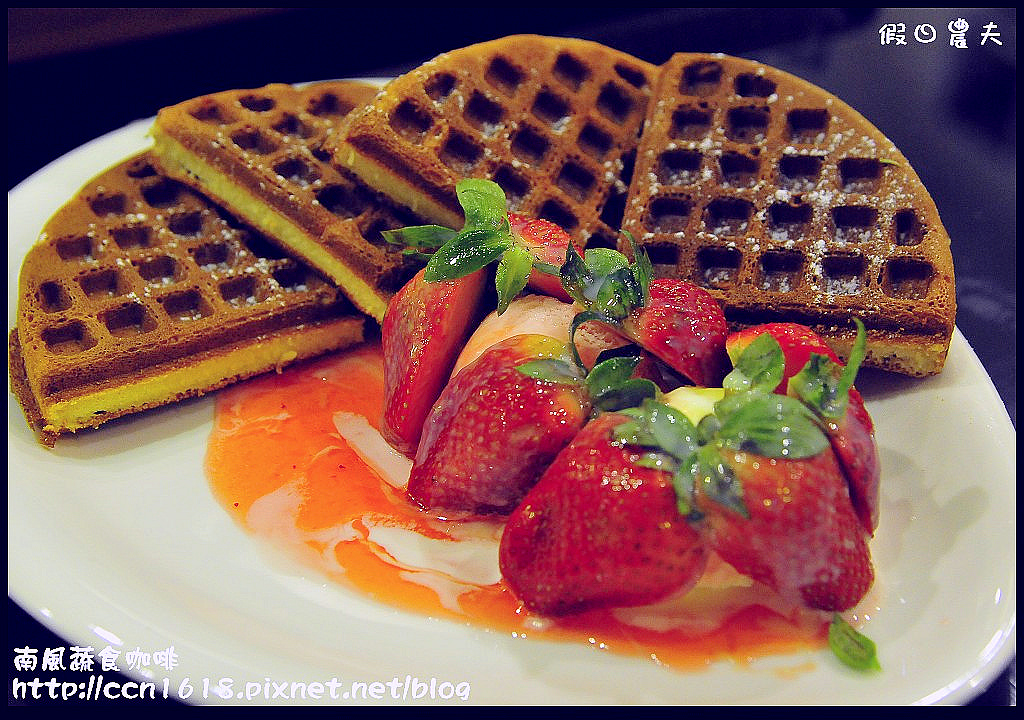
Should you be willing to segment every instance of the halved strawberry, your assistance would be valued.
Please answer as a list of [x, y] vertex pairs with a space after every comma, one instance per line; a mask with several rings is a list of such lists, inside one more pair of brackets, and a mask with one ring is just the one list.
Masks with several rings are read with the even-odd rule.
[[647, 604], [693, 585], [702, 574], [707, 555], [698, 534], [678, 512], [671, 473], [639, 463], [645, 451], [625, 446], [615, 438], [614, 430], [629, 418], [612, 412], [592, 420], [562, 451], [509, 518], [500, 543], [499, 558], [502, 576], [528, 608], [547, 615], [559, 615], [592, 608]]
[[615, 251], [601, 248], [589, 250], [582, 257], [570, 245], [561, 273], [563, 285], [576, 302], [586, 309], [576, 318], [576, 325], [593, 321], [601, 322], [642, 347], [693, 383], [703, 386], [718, 386], [729, 368], [725, 345], [728, 329], [721, 307], [706, 290], [682, 280], [666, 278], [652, 279], [650, 262], [645, 254], [634, 246], [635, 263], [630, 264], [626, 257]]
[[[853, 505], [865, 528], [873, 533], [879, 522], [880, 463], [873, 424], [862, 397], [853, 384], [863, 356], [865, 340], [863, 324], [858, 323], [858, 334], [848, 365], [844, 366], [832, 349], [811, 328], [793, 323], [773, 323], [754, 326], [730, 335], [726, 342], [730, 356], [737, 367], [730, 376], [731, 381], [747, 384], [754, 382], [777, 393], [799, 397], [813, 407], [821, 419], [848, 482]], [[763, 373], [770, 367], [772, 374], [758, 379], [752, 377]], [[759, 338], [764, 335], [774, 338], [775, 346]], [[739, 358], [746, 352], [747, 363], [742, 368]]]
[[632, 404], [655, 394], [653, 383], [631, 379], [635, 358], [619, 358], [600, 365], [587, 376], [575, 364], [566, 343], [540, 334], [515, 335], [494, 345], [454, 377], [442, 393], [426, 420], [408, 486], [409, 496], [423, 507], [477, 513], [507, 513], [514, 508], [556, 455], [588, 420], [593, 407], [608, 408], [612, 404]]
[[425, 418], [447, 382], [455, 362], [480, 313], [479, 307], [487, 274], [482, 270], [454, 280], [433, 283], [425, 281], [422, 270], [395, 295], [390, 302], [383, 319], [381, 340], [384, 359], [385, 401], [382, 434], [391, 445], [404, 454], [411, 456], [416, 450]]

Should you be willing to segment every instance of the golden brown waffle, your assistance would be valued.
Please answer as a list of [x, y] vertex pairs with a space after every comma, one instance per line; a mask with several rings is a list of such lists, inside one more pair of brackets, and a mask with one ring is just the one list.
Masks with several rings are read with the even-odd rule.
[[226, 213], [183, 186], [158, 174], [146, 152], [97, 176], [51, 218], [24, 260], [20, 276], [17, 326], [9, 335], [9, 364], [12, 387], [32, 425], [49, 446], [63, 433], [98, 425], [117, 417], [202, 394], [250, 376], [361, 341], [365, 319], [334, 286], [304, 265], [285, 256], [264, 237], [239, 225]]
[[589, 41], [528, 35], [508, 37], [444, 53], [391, 82], [369, 106], [353, 113], [332, 153], [335, 164], [356, 172], [364, 181], [434, 222], [460, 228], [464, 219], [453, 188], [464, 177], [489, 178], [504, 188], [511, 210], [557, 222], [582, 244], [614, 247], [620, 224], [637, 141], [657, 68], [636, 58]]
[[735, 327], [774, 321], [807, 323], [825, 336], [842, 356], [849, 350], [853, 335], [852, 315], [861, 318], [868, 328], [868, 365], [917, 376], [941, 371], [955, 324], [954, 275], [948, 237], [932, 199], [907, 160], [885, 136], [857, 112], [822, 89], [789, 74], [753, 61], [718, 55], [680, 53], [663, 66], [640, 146], [623, 225], [649, 253], [659, 274], [682, 277], [705, 286], [723, 303], [727, 317]]
[[418, 223], [418, 219], [367, 188], [348, 172], [336, 170], [326, 161], [324, 146], [351, 110], [371, 100], [378, 88], [365, 83], [338, 80], [301, 87], [277, 83], [253, 90], [234, 90], [198, 97], [159, 111], [153, 130], [155, 156], [164, 173], [200, 191], [335, 281], [361, 310], [380, 321], [389, 298], [417, 269], [395, 248], [386, 244], [379, 231]]

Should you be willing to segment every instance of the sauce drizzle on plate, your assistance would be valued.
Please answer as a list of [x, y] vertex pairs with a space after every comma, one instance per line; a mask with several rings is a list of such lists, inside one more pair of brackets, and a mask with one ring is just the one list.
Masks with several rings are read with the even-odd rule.
[[380, 345], [370, 344], [235, 386], [219, 393], [205, 464], [212, 492], [223, 507], [245, 529], [345, 587], [404, 611], [476, 626], [528, 641], [544, 640], [576, 643], [615, 653], [642, 657], [677, 669], [693, 670], [721, 660], [744, 662], [763, 656], [825, 647], [828, 616], [788, 604], [713, 557], [705, 576], [691, 592], [646, 607], [591, 611], [555, 620], [529, 613], [501, 580], [496, 562], [502, 524], [493, 518], [440, 518], [410, 503], [394, 479], [374, 470], [338, 431], [341, 425], [356, 419], [372, 434], [379, 426], [383, 405], [383, 375]]

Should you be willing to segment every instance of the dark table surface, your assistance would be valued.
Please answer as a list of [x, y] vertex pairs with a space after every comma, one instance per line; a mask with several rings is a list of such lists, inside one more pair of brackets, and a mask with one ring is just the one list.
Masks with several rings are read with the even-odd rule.
[[[958, 327], [985, 365], [1015, 427], [1016, 315], [1016, 117], [1015, 9], [654, 9], [536, 8], [497, 19], [491, 8], [352, 10], [269, 9], [251, 13], [212, 13], [176, 25], [156, 15], [125, 14], [130, 24], [111, 34], [93, 15], [9, 9], [8, 120], [8, 190], [40, 168], [83, 143], [189, 97], [226, 89], [341, 77], [385, 77], [397, 75], [440, 52], [519, 31], [593, 39], [658, 64], [677, 51], [721, 52], [763, 61], [819, 84], [852, 105], [890, 137], [909, 159], [935, 199], [951, 238], [957, 282]], [[12, 648], [68, 646], [9, 599], [8, 636]], [[973, 701], [980, 705], [1016, 705], [1015, 658], [1002, 674]], [[947, 24], [961, 17], [969, 23], [966, 49], [950, 45]], [[888, 23], [905, 23], [906, 45], [882, 44], [879, 30]], [[912, 30], [925, 22], [938, 30], [935, 43], [916, 42]], [[981, 40], [983, 27], [994, 22], [1002, 44]]]

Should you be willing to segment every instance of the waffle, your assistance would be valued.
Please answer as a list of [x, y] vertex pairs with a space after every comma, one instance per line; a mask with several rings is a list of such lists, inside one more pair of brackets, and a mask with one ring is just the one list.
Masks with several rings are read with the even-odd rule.
[[855, 336], [850, 316], [861, 317], [869, 332], [866, 364], [915, 377], [941, 371], [953, 331], [956, 308], [950, 242], [934, 203], [907, 160], [886, 137], [850, 107], [823, 90], [789, 74], [752, 61], [718, 55], [680, 53], [663, 65], [647, 118], [623, 222], [649, 254], [659, 275], [680, 277], [706, 286], [721, 303], [734, 328], [772, 321], [795, 321], [814, 327], [845, 357]]
[[38, 242], [29, 251], [20, 271], [17, 325], [9, 334], [9, 365], [12, 389], [43, 443], [52, 446], [59, 435], [100, 424], [117, 417], [202, 394], [244, 378], [362, 341], [365, 319], [334, 286], [301, 263], [285, 256], [262, 236], [242, 226], [209, 201], [157, 173], [148, 153], [142, 153], [97, 176], [48, 221]]
[[615, 247], [631, 173], [637, 141], [657, 68], [634, 57], [589, 41], [526, 35], [490, 41], [445, 53], [392, 81], [371, 104], [353, 113], [339, 137], [329, 145], [334, 164], [357, 173], [363, 180], [431, 221], [451, 227], [461, 227], [464, 219], [453, 188], [464, 177], [488, 178], [503, 187], [512, 211], [553, 221], [567, 230], [580, 245]]
[[379, 231], [419, 223], [419, 219], [365, 187], [349, 172], [333, 168], [326, 160], [325, 144], [352, 109], [371, 100], [378, 88], [362, 82], [339, 81], [313, 84], [302, 88], [277, 83], [253, 90], [233, 90], [199, 97], [160, 110], [152, 130], [155, 157], [163, 172], [203, 193], [333, 280], [361, 310], [380, 321], [391, 295], [415, 273], [416, 267], [394, 247], [386, 244]]

